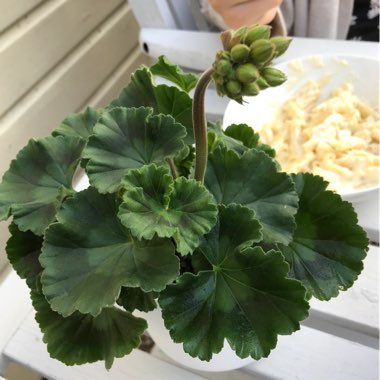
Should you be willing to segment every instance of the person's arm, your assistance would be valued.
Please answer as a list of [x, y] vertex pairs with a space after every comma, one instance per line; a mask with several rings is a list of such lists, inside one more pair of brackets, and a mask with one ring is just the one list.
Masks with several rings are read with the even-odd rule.
[[278, 8], [282, 2], [282, 0], [209, 0], [209, 3], [215, 12], [217, 12], [223, 19], [226, 25], [231, 28], [237, 28], [243, 26], [253, 25], [258, 23], [263, 24], [270, 24], [276, 15]]

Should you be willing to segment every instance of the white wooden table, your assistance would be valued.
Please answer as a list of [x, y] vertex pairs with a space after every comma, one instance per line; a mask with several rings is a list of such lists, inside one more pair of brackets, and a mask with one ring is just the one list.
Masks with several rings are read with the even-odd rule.
[[[137, 350], [127, 357], [116, 360], [111, 370], [106, 371], [102, 362], [89, 365], [68, 367], [49, 357], [39, 329], [35, 321], [27, 286], [13, 271], [8, 272], [4, 280], [0, 279], [0, 379], [8, 363], [16, 362], [31, 368], [47, 378], [68, 380], [85, 379], [110, 379], [115, 380], [122, 379], [135, 380], [156, 379], [161, 380], [176, 379], [265, 380], [322, 380], [377, 380], [379, 374], [378, 289], [378, 260], [380, 249], [372, 245], [364, 264], [364, 271], [351, 289], [329, 302], [312, 301], [311, 317], [303, 324], [302, 329], [291, 336], [280, 337], [278, 345], [269, 358], [261, 360], [239, 370], [222, 373], [211, 373], [191, 371], [180, 367], [169, 359], [156, 347], [150, 354]], [[329, 51], [337, 54], [354, 53], [368, 56], [377, 57], [378, 49], [375, 45], [366, 43], [295, 39], [287, 58]], [[378, 220], [378, 206], [363, 212], [360, 219], [363, 226], [370, 233], [373, 240], [378, 240], [379, 233]], [[217, 99], [210, 92], [209, 97], [209, 109], [216, 114], [222, 114], [226, 103]], [[208, 48], [209, 54], [215, 50]]]

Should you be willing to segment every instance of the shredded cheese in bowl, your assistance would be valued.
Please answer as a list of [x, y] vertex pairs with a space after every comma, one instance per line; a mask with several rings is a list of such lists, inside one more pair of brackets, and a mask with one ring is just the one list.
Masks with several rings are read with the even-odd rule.
[[329, 188], [343, 193], [347, 193], [357, 190], [378, 186], [380, 177], [379, 142], [380, 120], [378, 110], [369, 106], [355, 95], [353, 86], [349, 83], [345, 83], [335, 88], [327, 99], [320, 101], [326, 78], [322, 78], [318, 80], [309, 80], [291, 97], [285, 102], [278, 112], [276, 118], [269, 123], [264, 124], [260, 129], [260, 137], [262, 142], [271, 145], [277, 152], [276, 157], [285, 172], [310, 172], [322, 176], [330, 183]]

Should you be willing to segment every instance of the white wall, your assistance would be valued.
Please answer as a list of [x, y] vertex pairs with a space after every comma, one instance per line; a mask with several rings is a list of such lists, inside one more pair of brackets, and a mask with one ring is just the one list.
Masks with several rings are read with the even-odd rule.
[[[0, 177], [8, 168], [10, 162], [31, 137], [39, 137], [48, 135], [68, 113], [79, 111], [88, 104], [97, 107], [107, 104], [127, 83], [131, 72], [147, 59], [138, 50], [138, 25], [127, 2], [122, 0], [0, 0]], [[2, 222], [0, 226], [0, 271], [6, 267], [7, 263], [4, 249], [8, 234], [6, 223]]]

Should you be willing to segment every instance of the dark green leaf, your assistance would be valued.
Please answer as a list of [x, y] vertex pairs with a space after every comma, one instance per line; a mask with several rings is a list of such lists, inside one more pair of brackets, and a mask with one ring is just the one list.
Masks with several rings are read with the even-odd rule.
[[226, 128], [224, 132], [229, 137], [239, 141], [246, 147], [251, 149], [252, 148], [262, 151], [269, 155], [270, 157], [275, 158], [275, 154], [276, 154], [275, 150], [266, 144], [259, 144], [259, 134], [255, 132], [251, 127], [246, 124], [233, 124]]
[[12, 161], [9, 169], [4, 175], [0, 188], [0, 220], [8, 219], [9, 213], [13, 215], [14, 221], [22, 232], [30, 230], [37, 235], [42, 235], [46, 227], [54, 220], [57, 210], [66, 196], [73, 193], [72, 186], [72, 178], [81, 157], [84, 141], [75, 137], [50, 137], [36, 140], [32, 139], [18, 154], [16, 159]]
[[39, 262], [38, 258], [40, 254], [43, 240], [42, 236], [38, 236], [29, 231], [25, 232], [20, 231], [15, 224], [12, 223], [9, 227], [11, 235], [7, 242], [6, 251], [8, 259], [16, 272], [22, 279], [26, 279], [28, 285], [33, 288], [35, 285], [37, 276], [42, 272], [42, 268]]
[[166, 85], [155, 85], [151, 71], [146, 67], [143, 66], [133, 74], [127, 87], [123, 89], [118, 98], [112, 101], [109, 107], [137, 107], [144, 106], [153, 108], [155, 114], [162, 114], [171, 115], [177, 122], [182, 124], [186, 128], [187, 134], [185, 141], [188, 145], [194, 143], [192, 124], [192, 100], [186, 92], [182, 91], [175, 87], [170, 87]]
[[225, 134], [219, 121], [215, 122], [207, 122], [208, 136], [208, 143], [210, 152], [214, 151], [217, 147], [226, 148], [232, 150], [242, 155], [247, 149], [242, 142]]
[[154, 162], [162, 163], [166, 158], [173, 158], [184, 146], [183, 139], [186, 133], [184, 127], [176, 122], [171, 116], [161, 115], [153, 116], [150, 108], [140, 107], [142, 108], [116, 108], [103, 113], [94, 129], [94, 135], [90, 136], [88, 143], [82, 155], [89, 160], [86, 169], [91, 184], [101, 192], [114, 192], [118, 190], [122, 179], [129, 170]]
[[103, 309], [99, 315], [94, 317], [76, 312], [69, 317], [65, 318], [52, 310], [42, 294], [32, 291], [31, 296], [34, 307], [37, 313], [35, 317], [43, 334], [43, 340], [47, 345], [47, 349], [51, 357], [59, 360], [67, 365], [74, 365], [95, 362], [101, 360], [105, 360], [106, 369], [110, 369], [115, 358], [119, 358], [128, 354], [140, 344], [140, 337], [147, 327], [147, 322], [143, 319], [135, 317], [129, 313], [113, 307]]
[[117, 301], [117, 303], [121, 306], [126, 310], [132, 312], [137, 309], [141, 311], [146, 312], [154, 310], [157, 306], [155, 299], [158, 297], [158, 293], [154, 292], [145, 292], [138, 288], [122, 287], [120, 295]]
[[248, 148], [256, 148], [258, 144], [259, 138], [259, 134], [254, 132], [253, 128], [252, 128], [246, 124], [233, 124], [228, 126], [224, 132], [228, 136], [243, 143], [244, 146]]
[[192, 171], [194, 163], [195, 155], [195, 148], [192, 146], [185, 146], [185, 148], [174, 158], [174, 162], [177, 172], [177, 176], [182, 176], [188, 178], [190, 175]]
[[122, 182], [126, 189], [123, 198], [123, 202], [120, 208], [119, 217], [123, 224], [130, 229], [133, 235], [139, 238], [150, 239], [156, 234], [161, 237], [173, 237], [177, 245], [177, 251], [185, 255], [192, 252], [198, 245], [200, 236], [210, 231], [216, 221], [217, 209], [211, 195], [204, 186], [195, 180], [179, 177], [174, 181], [167, 169], [153, 164], [137, 170], [131, 170]]
[[327, 300], [338, 295], [339, 290], [345, 290], [351, 286], [363, 268], [363, 263], [368, 247], [368, 240], [365, 233], [361, 227], [357, 225], [357, 217], [351, 204], [342, 200], [340, 196], [330, 191], [326, 191], [327, 183], [320, 177], [309, 174], [299, 174], [293, 176], [300, 199], [299, 209], [296, 218], [297, 228], [292, 242], [287, 246], [279, 246], [290, 266], [290, 276], [300, 280], [310, 293], [321, 300]]
[[235, 152], [224, 149], [218, 149], [210, 154], [204, 183], [214, 196], [218, 204], [238, 203], [254, 210], [263, 228], [264, 240], [268, 243], [278, 243], [288, 244], [292, 239], [295, 228], [294, 216], [297, 210], [298, 202], [298, 197], [291, 179], [287, 174], [278, 172], [275, 164], [269, 156], [262, 152], [253, 149], [249, 150], [240, 157]]
[[122, 286], [140, 287], [145, 291], [160, 291], [169, 283], [176, 279], [179, 273], [179, 261], [174, 252], [174, 247], [170, 240], [156, 238], [149, 241], [133, 239], [127, 229], [121, 224], [116, 215], [118, 207], [114, 195], [101, 195], [94, 189], [90, 187], [65, 202], [57, 216], [58, 222], [51, 225], [47, 230], [40, 260], [44, 269], [42, 277], [43, 292], [54, 310], [65, 316], [72, 314], [75, 310], [95, 316], [99, 314], [104, 307], [112, 306], [118, 298]]
[[187, 92], [194, 88], [198, 80], [198, 76], [192, 73], [186, 73], [177, 65], [171, 62], [170, 62], [168, 58], [164, 56], [160, 56], [155, 64], [150, 67], [151, 72], [155, 75], [160, 76], [176, 84], [182, 89]]
[[85, 111], [80, 113], [74, 113], [67, 116], [62, 122], [53, 132], [53, 136], [60, 136], [58, 135], [67, 136], [73, 136], [82, 138], [86, 141], [93, 132], [93, 129], [100, 115], [96, 110], [88, 106]]
[[173, 284], [169, 285], [158, 297], [165, 323], [174, 341], [184, 343], [184, 350], [192, 356], [197, 356], [203, 360], [211, 360], [212, 354], [221, 351], [225, 338], [240, 358], [250, 356], [256, 359], [267, 356], [276, 345], [278, 335], [287, 335], [299, 329], [299, 322], [308, 315], [308, 304], [305, 300], [305, 290], [299, 282], [286, 277], [289, 268], [280, 252], [273, 251], [265, 252], [259, 247], [248, 247], [254, 242], [261, 239], [260, 226], [252, 211], [238, 204], [219, 208], [219, 221], [211, 232], [204, 238], [198, 251], [202, 253], [212, 266], [212, 269], [202, 271], [195, 275], [186, 272]]

